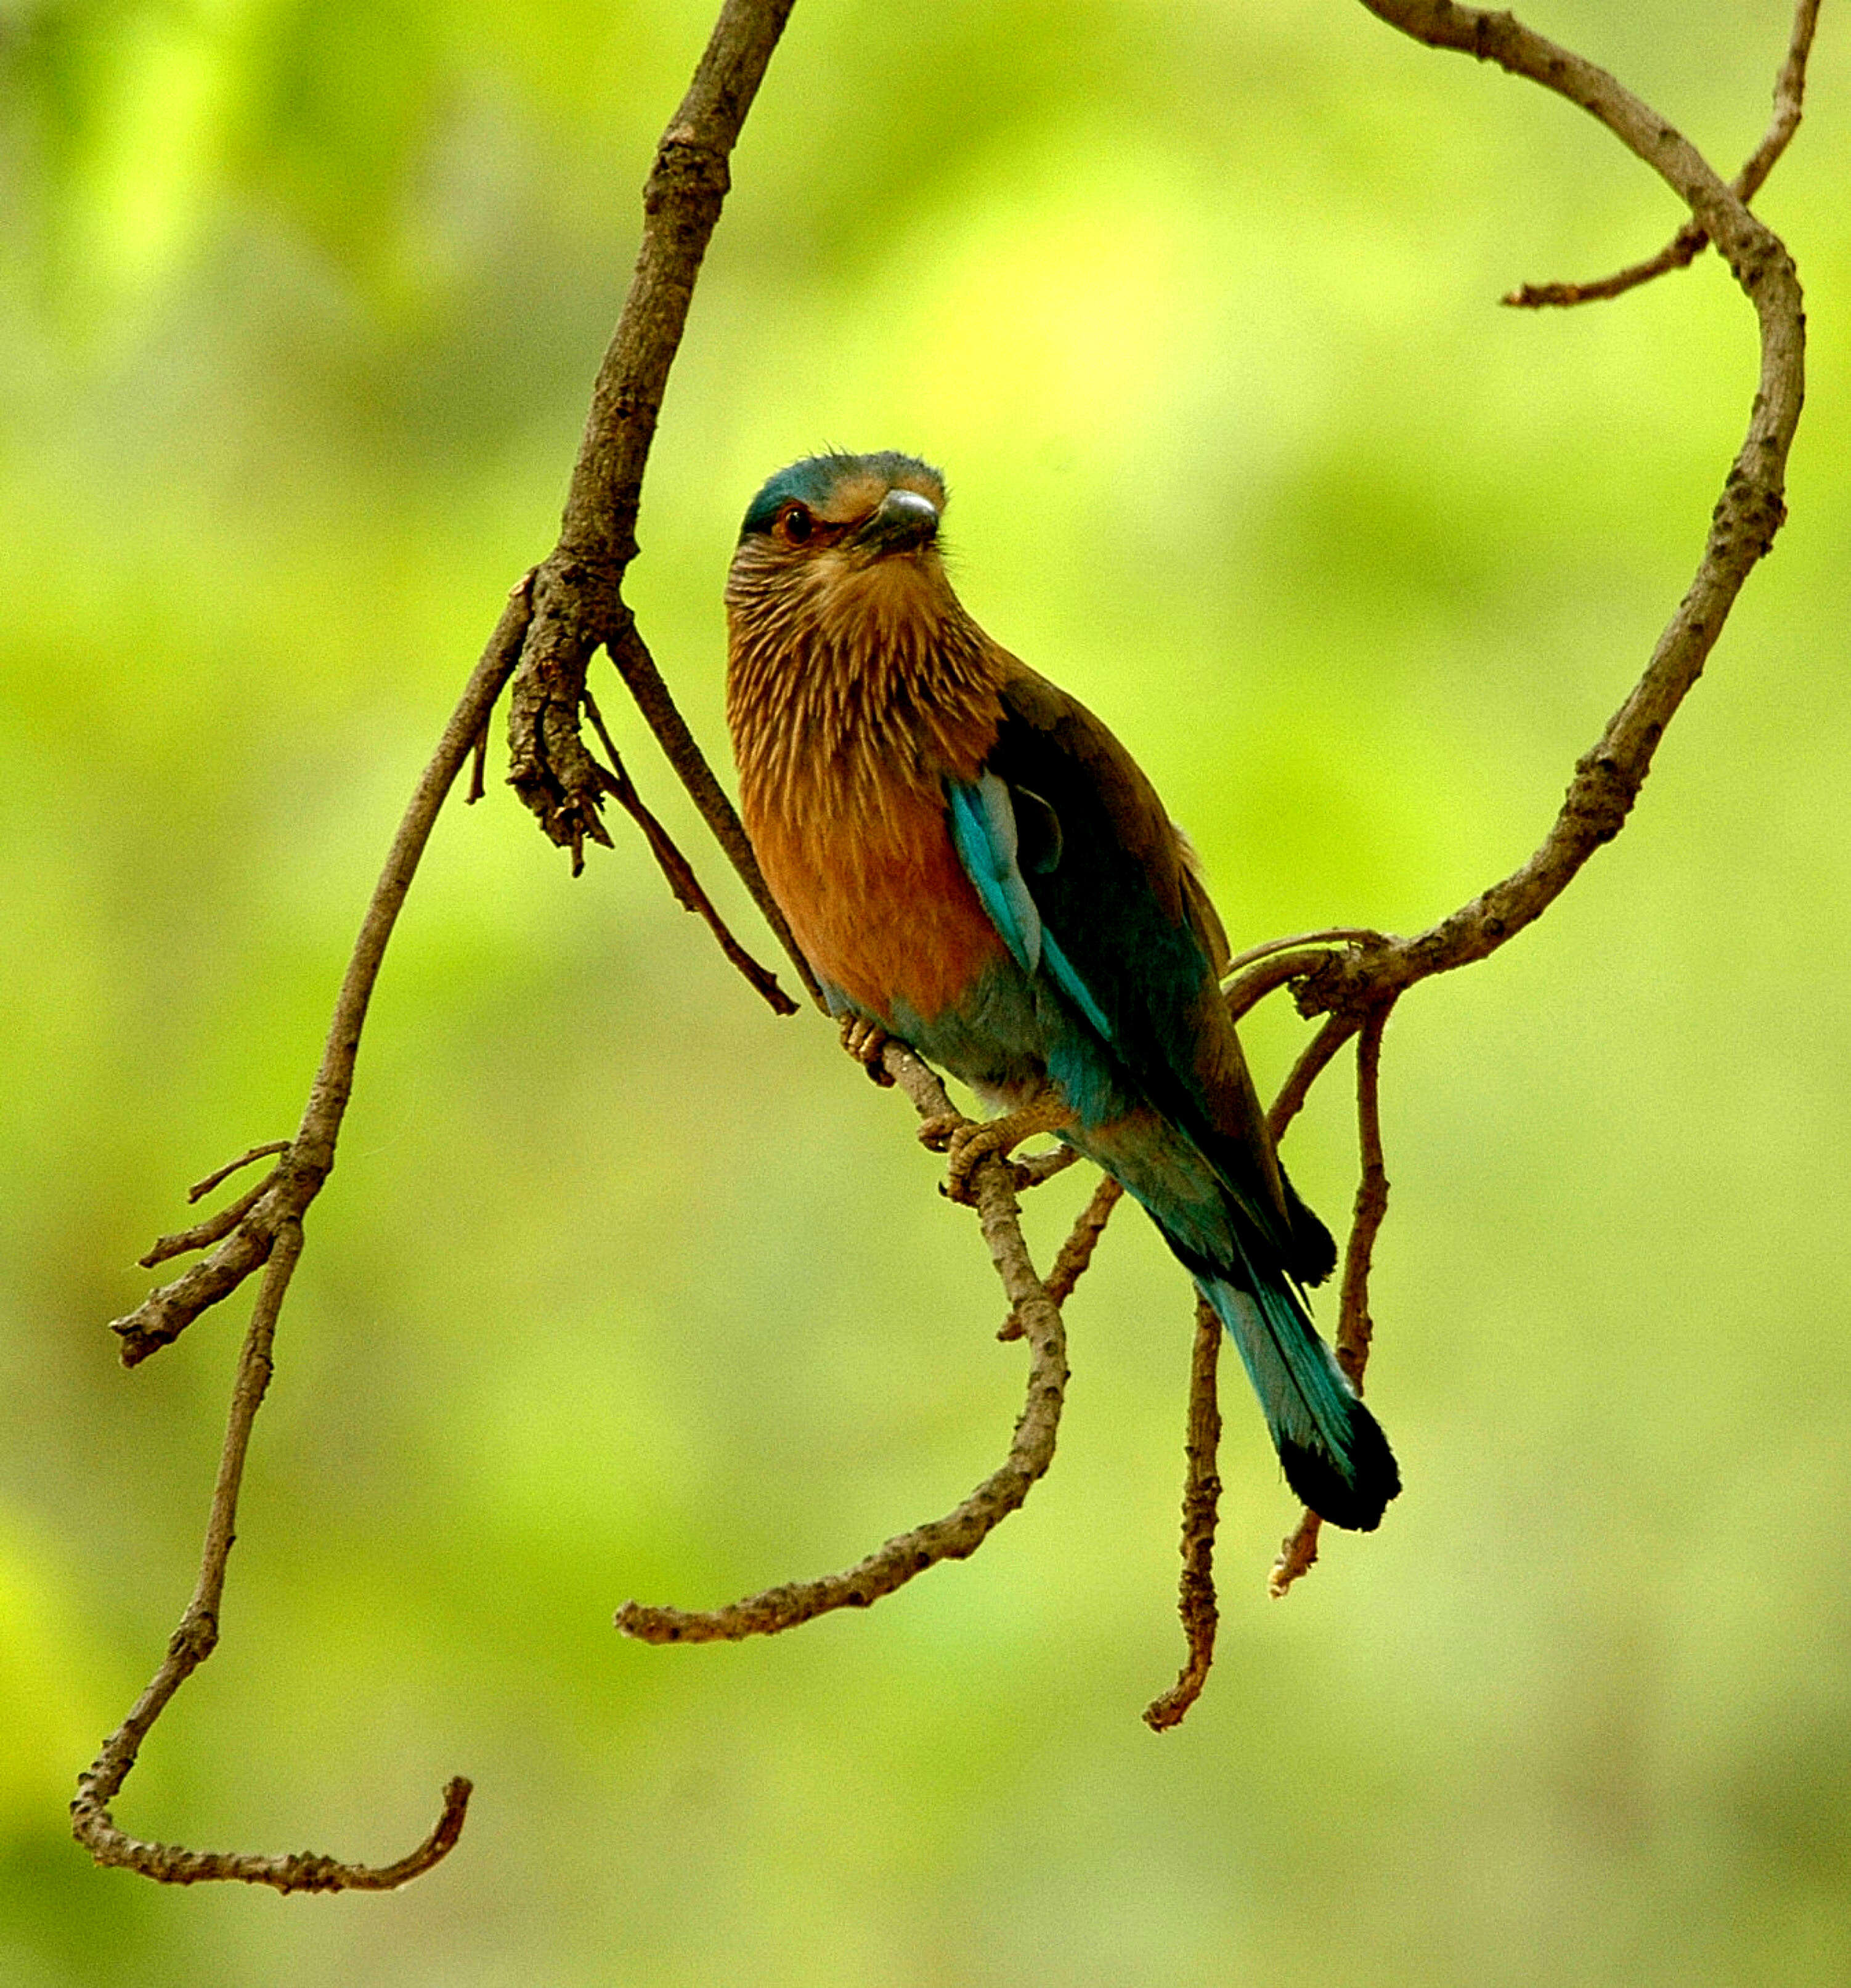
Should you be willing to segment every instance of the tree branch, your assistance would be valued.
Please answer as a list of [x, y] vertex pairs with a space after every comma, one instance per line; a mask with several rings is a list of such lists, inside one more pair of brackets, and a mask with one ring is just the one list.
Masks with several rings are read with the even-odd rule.
[[[1488, 14], [1436, 0], [1362, 0], [1372, 13], [1418, 41], [1490, 60], [1580, 105], [1667, 181], [1690, 208], [1700, 239], [1715, 241], [1756, 312], [1761, 337], [1760, 377], [1745, 438], [1726, 478], [1694, 578], [1657, 643], [1646, 671], [1577, 768], [1562, 806], [1542, 845], [1528, 863], [1425, 933], [1325, 952], [1299, 975], [1281, 975], [1275, 962], [1254, 969], [1233, 990], [1255, 1001], [1289, 977], [1301, 1014], [1328, 1017], [1274, 1104], [1270, 1121], [1277, 1141], [1344, 1040], [1358, 1033], [1359, 1124], [1362, 1169], [1345, 1261], [1338, 1357], [1359, 1385], [1372, 1330], [1366, 1300], [1373, 1243], [1386, 1209], [1387, 1187], [1379, 1134], [1378, 1080], [1381, 1031], [1396, 998], [1417, 982], [1487, 957], [1543, 914], [1599, 847], [1619, 833], [1646, 778], [1664, 730], [1699, 676], [1748, 573], [1768, 550], [1784, 517], [1784, 468], [1803, 401], [1804, 322], [1799, 280], [1784, 245], [1745, 207], [1796, 127], [1817, 0], [1801, 0], [1787, 62], [1777, 87], [1775, 124], [1732, 190], [1670, 126], [1604, 71], [1524, 28], [1508, 13]], [[1316, 1560], [1319, 1523], [1308, 1511], [1284, 1544], [1268, 1584], [1277, 1597]]]
[[598, 769], [607, 793], [636, 822], [678, 903], [706, 922], [725, 955], [777, 1014], [793, 1015], [799, 1012], [798, 1005], [783, 992], [775, 976], [741, 946], [700, 884], [691, 864], [661, 822], [641, 800], [605, 726], [587, 685], [583, 694], [583, 706], [606, 751], [609, 763]]
[[[589, 652], [583, 631], [613, 632], [623, 611], [616, 587], [635, 549], [634, 522], [644, 463], [700, 262], [727, 188], [726, 161], [794, 0], [726, 0], [683, 105], [662, 141], [647, 189], [641, 250], [622, 317], [600, 373], [566, 508], [560, 548], [515, 589], [406, 810], [374, 891], [338, 994], [326, 1045], [297, 1134], [262, 1190], [150, 1253], [154, 1257], [213, 1242], [211, 1253], [115, 1324], [125, 1365], [137, 1364], [267, 1264], [244, 1345], [198, 1586], [160, 1670], [79, 1783], [73, 1830], [95, 1858], [169, 1883], [223, 1878], [291, 1889], [379, 1889], [408, 1882], [448, 1854], [462, 1827], [470, 1786], [452, 1780], [438, 1824], [422, 1845], [395, 1865], [370, 1868], [309, 1854], [280, 1858], [195, 1851], [134, 1839], [116, 1827], [110, 1810], [149, 1731], [183, 1682], [212, 1652], [249, 1430], [269, 1381], [275, 1324], [302, 1246], [302, 1219], [332, 1171], [367, 1009], [384, 952], [438, 812], [465, 760], [479, 760], [492, 707], [512, 676], [523, 710], [539, 712], [546, 743], [565, 736], [547, 692], [562, 658]], [[601, 769], [578, 747], [592, 785], [584, 790], [588, 812], [566, 836], [577, 850], [585, 833], [603, 836], [594, 805]], [[530, 800], [546, 768], [521, 758], [518, 733], [510, 777]], [[550, 827], [574, 803], [539, 793]], [[577, 746], [576, 691], [567, 713], [572, 746]], [[258, 1155], [253, 1151], [201, 1188]]]
[[[1379, 1121], [1379, 1062], [1384, 1032], [1393, 1001], [1389, 999], [1371, 1010], [1359, 1030], [1357, 1049], [1357, 1103], [1360, 1171], [1342, 1280], [1340, 1320], [1335, 1351], [1339, 1364], [1360, 1396], [1374, 1330], [1367, 1297], [1374, 1245], [1388, 1209], [1389, 1192]], [[1284, 1540], [1268, 1580], [1268, 1590], [1274, 1598], [1281, 1598], [1315, 1560], [1321, 1520], [1306, 1508], [1294, 1532]]]
[[447, 1784], [440, 1821], [426, 1840], [407, 1857], [385, 1868], [350, 1864], [311, 1852], [281, 1857], [195, 1851], [134, 1838], [116, 1826], [109, 1807], [134, 1765], [141, 1744], [172, 1697], [216, 1647], [226, 1570], [235, 1532], [237, 1503], [252, 1428], [272, 1372], [272, 1349], [277, 1317], [301, 1250], [303, 1234], [299, 1218], [283, 1222], [273, 1239], [264, 1278], [243, 1344], [196, 1588], [157, 1672], [80, 1782], [72, 1808], [73, 1833], [99, 1864], [130, 1868], [163, 1882], [184, 1884], [216, 1878], [266, 1885], [279, 1891], [392, 1888], [431, 1868], [449, 1852], [460, 1834], [472, 1787], [460, 1777]]
[[[1802, 111], [1807, 63], [1817, 22], [1819, 0], [1799, 0], [1787, 55], [1775, 83], [1773, 120], [1758, 147], [1732, 182], [1733, 191], [1744, 204], [1753, 199], [1799, 128]], [[1604, 279], [1585, 283], [1559, 282], [1523, 286], [1500, 299], [1505, 306], [1520, 308], [1564, 307], [1616, 297], [1673, 270], [1688, 265], [1710, 243], [1709, 232], [1699, 221], [1687, 221], [1660, 252]]]
[[1784, 469], [1803, 399], [1804, 331], [1800, 286], [1786, 248], [1673, 128], [1604, 71], [1522, 26], [1509, 14], [1488, 14], [1437, 0], [1362, 0], [1369, 12], [1418, 41], [1492, 61], [1582, 106], [1678, 192], [1721, 252], [1758, 314], [1761, 347], [1759, 379], [1746, 434], [1727, 476], [1695, 576], [1656, 646], [1646, 671], [1577, 766], [1562, 806], [1543, 844], [1525, 864], [1434, 927], [1413, 938], [1325, 954], [1294, 988], [1301, 1013], [1348, 1016], [1357, 1027], [1368, 1007], [1429, 977], [1484, 958], [1543, 914], [1595, 850], [1619, 833], [1643, 783], [1665, 729], [1700, 674], [1748, 574], [1768, 551], [1784, 517]]
[[787, 952], [802, 983], [821, 1006], [821, 991], [762, 875], [742, 823], [675, 703], [621, 593], [622, 578], [637, 549], [634, 529], [645, 469], [671, 361], [682, 336], [698, 272], [729, 184], [728, 160], [794, 0], [728, 0], [684, 101], [662, 138], [645, 194], [645, 225], [631, 287], [594, 387], [591, 409], [567, 495], [558, 546], [536, 574], [536, 614], [509, 703], [510, 781], [553, 841], [571, 850], [575, 871], [582, 867], [584, 842], [609, 840], [598, 818], [604, 786], [577, 732], [587, 667], [598, 646], [605, 647], [665, 753]]

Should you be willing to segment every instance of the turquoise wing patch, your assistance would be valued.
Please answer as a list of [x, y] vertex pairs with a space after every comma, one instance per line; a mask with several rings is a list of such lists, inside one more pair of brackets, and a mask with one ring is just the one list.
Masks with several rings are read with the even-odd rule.
[[1055, 983], [1103, 1038], [1109, 1042], [1113, 1033], [1108, 1019], [1053, 935], [1046, 931], [1020, 868], [1017, 825], [1009, 789], [997, 775], [986, 773], [974, 783], [947, 782], [953, 846], [989, 916], [1023, 971], [1031, 975], [1044, 965]]
[[1018, 867], [1017, 829], [1007, 787], [993, 775], [985, 773], [975, 784], [947, 782], [953, 844], [985, 909], [1024, 972], [1032, 975], [1040, 965], [1044, 942], [1041, 921]]

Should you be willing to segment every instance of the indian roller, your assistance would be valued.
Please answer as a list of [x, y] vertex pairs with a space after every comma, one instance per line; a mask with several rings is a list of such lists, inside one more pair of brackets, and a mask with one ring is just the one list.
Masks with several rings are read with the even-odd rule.
[[947, 579], [937, 543], [946, 490], [938, 472], [905, 454], [812, 455], [772, 475], [750, 505], [729, 574], [727, 708], [745, 822], [767, 881], [853, 1050], [871, 1069], [890, 1036], [966, 1084], [999, 1117], [932, 1128], [950, 1148], [950, 1192], [960, 1197], [976, 1158], [1051, 1131], [1112, 1175], [1143, 1207], [1234, 1339], [1291, 1486], [1307, 1506], [1339, 1526], [1372, 1530], [1401, 1486], [1388, 1441], [1314, 1328], [1301, 1287], [1326, 1279], [1337, 1257], [1329, 1231], [1297, 1195], [1279, 1162], [1218, 982], [1230, 952], [1191, 847], [1127, 750], [1090, 711], [999, 646], [966, 613]]

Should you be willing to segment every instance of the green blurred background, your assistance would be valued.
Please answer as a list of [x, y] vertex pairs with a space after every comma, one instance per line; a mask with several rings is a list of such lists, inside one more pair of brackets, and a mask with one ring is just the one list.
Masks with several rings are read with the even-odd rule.
[[[736, 1648], [646, 1649], [609, 1626], [627, 1596], [698, 1604], [841, 1563], [960, 1496], [1001, 1452], [1024, 1358], [966, 1217], [821, 1023], [775, 1021], [669, 898], [622, 827], [581, 881], [500, 787], [441, 822], [375, 1002], [340, 1168], [312, 1225], [258, 1432], [219, 1655], [181, 1696], [119, 1805], [144, 1834], [389, 1859], [426, 1828], [450, 1773], [479, 1785], [462, 1847], [403, 1895], [286, 1899], [98, 1872], [66, 1834], [63, 1804], [184, 1602], [218, 1447], [238, 1319], [126, 1375], [103, 1325], [149, 1280], [133, 1258], [181, 1219], [184, 1185], [294, 1124], [344, 955], [402, 800], [511, 581], [550, 545], [589, 382], [625, 281], [652, 144], [697, 56], [709, 0], [9, 0], [0, 10], [0, 1983], [1839, 1984], [1851, 1976], [1851, 43], [1831, 8], [1813, 68], [1813, 109], [1761, 205], [1799, 258], [1814, 328], [1790, 525], [1757, 574], [1623, 837], [1538, 929], [1403, 1005], [1388, 1039], [1386, 1133], [1396, 1199], [1379, 1255], [1373, 1399], [1396, 1439], [1409, 1488], [1379, 1536], [1338, 1540], [1288, 1601], [1264, 1577], [1294, 1515], [1243, 1391], [1229, 1388], [1220, 1659], [1206, 1699], [1159, 1740], [1139, 1709], [1172, 1675], [1186, 1290], [1144, 1225], [1122, 1217], [1070, 1312], [1076, 1380], [1053, 1476], [973, 1563], [937, 1570], [872, 1613]], [[966, 598], [1002, 640], [1105, 713], [1198, 838], [1236, 944], [1332, 921], [1418, 926], [1533, 847], [1694, 563], [1754, 377], [1751, 314], [1713, 260], [1615, 304], [1535, 318], [1493, 300], [1524, 279], [1587, 277], [1648, 252], [1679, 218], [1669, 196], [1591, 123], [1540, 92], [1420, 49], [1341, 0], [802, 0], [737, 157], [646, 489], [631, 597], [696, 729], [720, 752], [720, 588], [738, 516], [762, 477], [821, 445], [901, 448], [948, 468]], [[1733, 171], [1765, 127], [1785, 0], [1552, 0], [1536, 24], [1613, 67]], [[1289, 1155], [1309, 1198], [1335, 1218], [1353, 1190], [1345, 1081], [1333, 1077]], [[729, 908], [741, 898], [628, 715], [631, 757]], [[1275, 1083], [1304, 1026], [1281, 1002], [1250, 1031], [1262, 1081]], [[1051, 1248], [1086, 1183], [1044, 1192], [1030, 1233]]]

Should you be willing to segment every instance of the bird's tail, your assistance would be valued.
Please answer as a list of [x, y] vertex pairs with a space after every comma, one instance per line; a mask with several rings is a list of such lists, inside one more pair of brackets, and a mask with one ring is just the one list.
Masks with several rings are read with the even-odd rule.
[[1376, 1529], [1387, 1504], [1401, 1489], [1399, 1471], [1385, 1435], [1317, 1334], [1297, 1295], [1282, 1282], [1254, 1273], [1244, 1262], [1240, 1283], [1206, 1270], [1198, 1261], [1190, 1264], [1198, 1286], [1233, 1337], [1264, 1412], [1288, 1484], [1308, 1507], [1335, 1526], [1362, 1530]]

